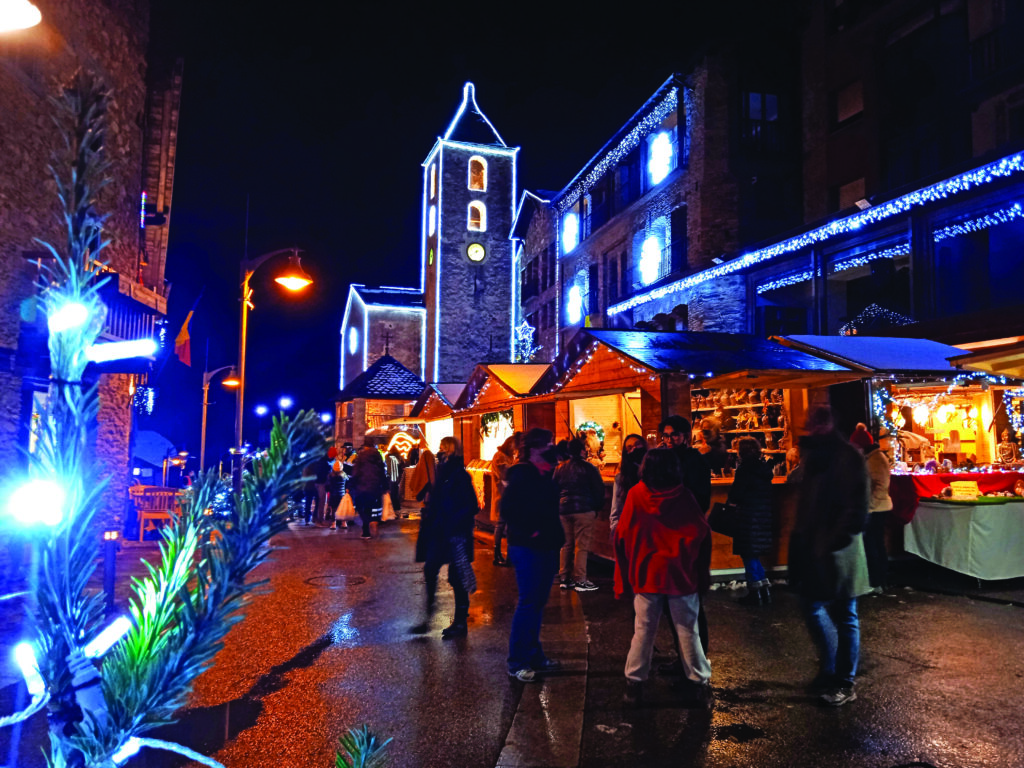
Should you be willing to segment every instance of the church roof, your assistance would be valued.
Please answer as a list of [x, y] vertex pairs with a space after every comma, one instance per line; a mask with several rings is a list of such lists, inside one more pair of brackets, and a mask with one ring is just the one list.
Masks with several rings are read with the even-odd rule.
[[385, 286], [379, 287], [370, 287], [353, 283], [352, 288], [359, 296], [365, 304], [370, 305], [396, 306], [403, 307], [424, 307], [423, 292], [414, 288], [392, 287]]
[[464, 85], [462, 102], [455, 117], [449, 125], [443, 139], [450, 141], [485, 145], [508, 146], [494, 127], [477, 105], [475, 97], [475, 87], [472, 82], [468, 82]]
[[359, 399], [416, 400], [423, 392], [425, 385], [421, 379], [390, 355], [386, 354], [377, 360], [365, 371], [348, 384], [339, 394], [337, 400], [343, 402]]

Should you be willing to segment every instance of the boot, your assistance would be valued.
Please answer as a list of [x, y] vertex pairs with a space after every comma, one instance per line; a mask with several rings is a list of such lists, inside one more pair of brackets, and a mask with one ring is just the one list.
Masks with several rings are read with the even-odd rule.
[[769, 586], [765, 586], [760, 588], [759, 588], [757, 593], [760, 599], [763, 604], [768, 605], [772, 603], [772, 598]]
[[741, 605], [748, 606], [757, 606], [761, 605], [761, 600], [760, 589], [748, 589], [747, 594], [742, 597], [738, 598], [736, 602]]
[[449, 626], [442, 631], [442, 638], [448, 639], [450, 638], [465, 637], [468, 633], [468, 627], [465, 619], [455, 619]]
[[378, 532], [378, 522], [372, 521], [370, 524], [370, 538], [377, 538]]

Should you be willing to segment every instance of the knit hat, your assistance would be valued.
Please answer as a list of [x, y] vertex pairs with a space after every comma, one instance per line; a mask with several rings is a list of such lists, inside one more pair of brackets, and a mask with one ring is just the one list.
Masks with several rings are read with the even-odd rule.
[[871, 435], [867, 430], [866, 425], [859, 423], [852, 434], [849, 439], [851, 443], [859, 448], [863, 451], [869, 446], [874, 444], [874, 440]]

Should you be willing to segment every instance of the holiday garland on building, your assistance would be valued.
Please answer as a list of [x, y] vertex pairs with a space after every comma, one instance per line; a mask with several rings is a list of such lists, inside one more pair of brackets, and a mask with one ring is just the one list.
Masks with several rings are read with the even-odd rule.
[[65, 251], [43, 242], [52, 257], [41, 301], [48, 319], [51, 378], [47, 402], [39, 420], [38, 441], [30, 458], [22, 508], [26, 520], [36, 520], [34, 569], [29, 578], [34, 643], [19, 645], [18, 656], [33, 701], [23, 711], [0, 719], [0, 726], [16, 722], [47, 705], [50, 737], [49, 764], [58, 768], [121, 765], [142, 747], [171, 749], [212, 767], [219, 764], [179, 745], [148, 738], [142, 734], [174, 720], [198, 676], [211, 664], [231, 626], [239, 620], [255, 587], [246, 577], [269, 556], [271, 537], [285, 528], [285, 499], [301, 485], [301, 467], [326, 449], [315, 412], [275, 419], [268, 451], [244, 477], [240, 492], [229, 496], [230, 515], [210, 514], [229, 490], [212, 471], [201, 476], [181, 511], [163, 530], [160, 564], [149, 567], [149, 576], [134, 581], [129, 620], [105, 621], [102, 596], [87, 588], [100, 553], [98, 518], [103, 487], [92, 450], [98, 413], [98, 386], [85, 380], [86, 368], [104, 324], [106, 310], [98, 292], [105, 279], [101, 262], [103, 217], [96, 212], [96, 193], [106, 184], [105, 131], [109, 93], [89, 76], [79, 75], [54, 104], [66, 145], [51, 167], [57, 186], [67, 238]]

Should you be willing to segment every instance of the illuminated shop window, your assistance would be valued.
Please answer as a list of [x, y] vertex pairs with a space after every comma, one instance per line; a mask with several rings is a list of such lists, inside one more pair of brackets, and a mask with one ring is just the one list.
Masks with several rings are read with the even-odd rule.
[[486, 231], [486, 209], [483, 203], [478, 201], [472, 201], [468, 207], [468, 229], [472, 231]]
[[569, 212], [564, 216], [562, 226], [562, 239], [563, 253], [570, 253], [578, 245], [579, 239], [579, 218], [577, 213], [573, 212]]
[[437, 164], [433, 164], [430, 166], [429, 177], [429, 196], [432, 201], [436, 196], [437, 168]]
[[487, 168], [486, 161], [481, 157], [475, 156], [470, 158], [469, 165], [469, 190], [486, 191], [487, 179]]
[[436, 221], [437, 217], [436, 206], [431, 205], [428, 212], [428, 236], [433, 236], [436, 231]]

